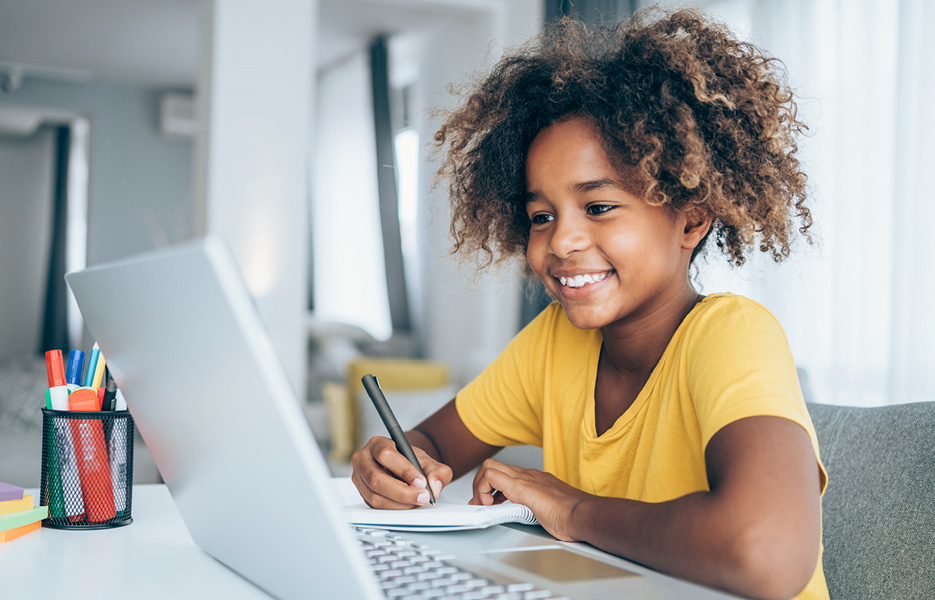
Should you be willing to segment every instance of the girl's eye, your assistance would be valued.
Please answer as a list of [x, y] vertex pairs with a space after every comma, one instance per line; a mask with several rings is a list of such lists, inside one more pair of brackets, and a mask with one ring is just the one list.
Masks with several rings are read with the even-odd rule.
[[615, 207], [611, 205], [605, 205], [595, 204], [587, 206], [587, 213], [590, 215], [599, 215], [607, 212], [613, 209]]
[[552, 216], [546, 213], [538, 213], [531, 216], [530, 219], [532, 225], [539, 225], [544, 224], [552, 220]]

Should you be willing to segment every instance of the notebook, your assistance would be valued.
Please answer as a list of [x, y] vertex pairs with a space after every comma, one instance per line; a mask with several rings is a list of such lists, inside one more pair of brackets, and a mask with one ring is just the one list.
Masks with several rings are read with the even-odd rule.
[[[278, 598], [349, 598], [369, 600], [381, 599], [386, 570], [379, 577], [364, 555], [381, 553], [379, 536], [352, 529], [325, 462], [233, 258], [220, 239], [209, 237], [65, 275], [92, 336], [99, 344], [132, 415], [195, 544], [264, 591]], [[406, 542], [444, 552], [447, 565], [471, 570], [503, 587], [534, 585], [577, 600], [620, 597], [690, 598], [726, 598], [722, 594], [673, 579], [582, 545], [562, 545], [539, 529], [513, 525], [446, 533], [405, 532]], [[388, 536], [398, 533], [370, 529]]]
[[384, 510], [374, 509], [362, 503], [345, 507], [348, 523], [382, 529], [405, 531], [450, 531], [486, 528], [495, 525], [507, 523], [516, 523], [530, 525], [539, 525], [537, 520], [530, 509], [525, 505], [506, 502], [498, 505], [486, 506], [438, 502], [435, 506], [427, 505], [421, 508], [410, 510]]

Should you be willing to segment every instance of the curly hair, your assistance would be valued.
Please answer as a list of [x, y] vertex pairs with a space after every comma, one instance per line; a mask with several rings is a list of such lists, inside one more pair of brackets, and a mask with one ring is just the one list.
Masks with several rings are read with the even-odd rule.
[[750, 248], [756, 244], [778, 262], [789, 255], [796, 217], [800, 220], [799, 232], [810, 242], [811, 211], [805, 206], [806, 178], [796, 157], [796, 136], [808, 128], [797, 119], [797, 107], [778, 60], [766, 56], [755, 46], [735, 39], [728, 30], [691, 9], [657, 15], [651, 10], [638, 12], [625, 23], [595, 28], [569, 19], [558, 20], [530, 42], [502, 58], [474, 87], [462, 106], [451, 112], [435, 136], [435, 145], [443, 154], [438, 180], [448, 179], [452, 214], [453, 253], [462, 250], [482, 257], [481, 266], [525, 252], [531, 226], [525, 210], [525, 164], [528, 147], [539, 131], [561, 120], [582, 116], [596, 125], [611, 163], [626, 176], [626, 185], [648, 202], [676, 211], [697, 208], [713, 218], [711, 230], [692, 255], [693, 260], [711, 234], [732, 265], [742, 265]]

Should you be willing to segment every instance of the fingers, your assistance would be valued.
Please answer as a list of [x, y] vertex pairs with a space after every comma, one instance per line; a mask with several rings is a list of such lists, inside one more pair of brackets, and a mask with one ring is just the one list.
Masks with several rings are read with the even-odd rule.
[[436, 499], [447, 484], [451, 482], [453, 475], [452, 469], [447, 465], [435, 461], [420, 449], [416, 449], [416, 455], [423, 469]]
[[[426, 505], [429, 501], [426, 478], [402, 455], [397, 451], [394, 443], [388, 438], [374, 437], [360, 450], [354, 453], [352, 460], [353, 471], [351, 479], [366, 503], [372, 507], [384, 509], [408, 509]], [[429, 476], [436, 497], [441, 491], [442, 487], [451, 480], [451, 469], [432, 460], [422, 450], [417, 450], [417, 457]]]
[[510, 492], [518, 472], [517, 468], [492, 459], [487, 459], [478, 470], [473, 483], [473, 495], [470, 504], [481, 505], [491, 505], [500, 503], [510, 498]]

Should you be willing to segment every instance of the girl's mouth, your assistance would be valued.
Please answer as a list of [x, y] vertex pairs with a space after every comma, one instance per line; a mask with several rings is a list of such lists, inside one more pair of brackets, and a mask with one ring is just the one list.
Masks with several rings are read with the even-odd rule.
[[598, 272], [600, 273], [579, 274], [572, 277], [561, 276], [556, 278], [562, 286], [570, 288], [582, 288], [604, 280], [613, 272]]

